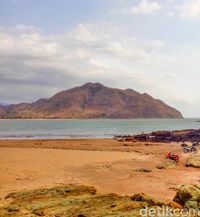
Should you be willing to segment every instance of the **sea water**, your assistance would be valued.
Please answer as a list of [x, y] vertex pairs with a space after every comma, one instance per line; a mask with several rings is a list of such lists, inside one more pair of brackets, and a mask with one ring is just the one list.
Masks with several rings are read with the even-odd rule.
[[164, 130], [171, 130], [194, 129], [200, 129], [200, 123], [198, 119], [97, 119], [77, 120], [73, 119], [67, 120], [26, 120], [6, 120], [0, 119], [0, 139], [5, 139], [36, 138], [50, 139], [69, 138], [110, 138], [117, 134], [122, 134], [126, 135], [129, 134], [148, 133], [153, 131]]

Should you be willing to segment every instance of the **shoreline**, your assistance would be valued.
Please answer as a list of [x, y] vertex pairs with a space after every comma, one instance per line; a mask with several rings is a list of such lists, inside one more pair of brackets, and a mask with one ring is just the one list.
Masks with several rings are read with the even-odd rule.
[[113, 139], [114, 136], [110, 137], [93, 137], [95, 136], [91, 137], [93, 136], [89, 137], [83, 137], [74, 136], [70, 137], [65, 137], [61, 138], [63, 137], [57, 138], [51, 138], [43, 137], [45, 138], [41, 137], [42, 138], [38, 137], [33, 138], [35, 137], [11, 137], [5, 138], [7, 137], [3, 137], [1, 138], [0, 136], [0, 141], [9, 141], [16, 140], [27, 141], [31, 140], [33, 141], [37, 140], [35, 141], [39, 140], [37, 141], [42, 140], [56, 140], [54, 141], [59, 140], [85, 140], [90, 139], [88, 140], [97, 139]]
[[32, 119], [27, 120], [17, 119], [6, 120], [4, 119], [0, 119], [0, 140], [38, 140], [43, 139], [47, 140], [66, 139], [91, 139], [95, 138], [97, 139], [112, 138], [117, 135], [121, 135], [125, 136], [127, 135], [148, 134], [152, 132], [161, 131], [172, 131], [186, 129], [199, 129], [200, 126], [196, 119], [184, 119], [180, 120], [174, 119], [83, 119], [61, 119], [57, 120], [53, 119], [36, 119], [38, 120]]

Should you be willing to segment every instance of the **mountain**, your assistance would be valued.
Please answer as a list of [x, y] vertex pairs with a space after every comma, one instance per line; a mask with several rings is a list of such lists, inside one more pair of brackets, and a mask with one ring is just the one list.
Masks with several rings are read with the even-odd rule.
[[6, 106], [9, 105], [3, 102], [0, 102], [0, 106]]
[[0, 117], [5, 116], [6, 116], [7, 111], [5, 106], [1, 105], [0, 106]]
[[182, 118], [182, 114], [175, 109], [167, 105], [160, 100], [155, 99], [146, 93], [141, 94], [131, 89], [124, 90], [107, 87], [99, 83], [86, 83], [84, 85], [60, 92], [48, 99], [41, 99], [33, 103], [23, 103], [15, 105], [4, 106], [0, 106], [0, 117], [3, 118]]

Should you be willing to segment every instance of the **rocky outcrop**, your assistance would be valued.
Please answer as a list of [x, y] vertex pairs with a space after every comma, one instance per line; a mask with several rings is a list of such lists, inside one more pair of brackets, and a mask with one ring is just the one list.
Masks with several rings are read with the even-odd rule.
[[173, 168], [177, 166], [177, 162], [173, 160], [167, 159], [169, 160], [163, 160], [162, 163], [161, 163], [157, 165], [156, 166], [157, 169], [162, 169]]
[[130, 89], [124, 90], [112, 88], [107, 87], [99, 83], [88, 83], [84, 85], [60, 92], [48, 99], [41, 99], [33, 103], [23, 103], [16, 105], [12, 105], [6, 106], [6, 113], [2, 113], [2, 118], [182, 118], [182, 114], [175, 109], [167, 105], [163, 102], [159, 100], [155, 99], [147, 94], [141, 94], [135, 91]]
[[48, 217], [52, 216], [63, 217], [81, 217], [120, 216], [126, 217], [135, 216], [139, 216], [140, 209], [147, 207], [157, 206], [161, 206], [161, 203], [144, 194], [138, 194], [131, 197], [125, 196], [119, 196], [115, 194], [96, 194], [96, 189], [92, 187], [83, 186], [75, 185], [67, 185], [65, 186], [55, 187], [48, 189], [40, 189], [31, 191], [27, 191], [14, 193], [9, 194], [6, 198], [0, 201], [0, 216], [5, 217], [17, 217], [15, 216], [26, 217], [28, 216], [33, 217], [41, 216]]
[[128, 135], [118, 135], [114, 138], [120, 141], [131, 141], [136, 142], [134, 141], [145, 142], [162, 142], [166, 143], [171, 142], [183, 142], [187, 141], [194, 142], [199, 142], [200, 144], [200, 129], [196, 130], [195, 129], [191, 129], [189, 130], [171, 131], [158, 131], [147, 134]]
[[17, 217], [15, 216], [26, 217], [28, 216], [33, 217], [42, 216], [47, 217], [51, 216], [64, 217], [82, 217], [119, 216], [127, 217], [134, 216], [141, 216], [140, 213], [141, 209], [147, 208], [160, 208], [160, 210], [164, 207], [166, 211], [167, 208], [178, 209], [186, 208], [187, 209], [200, 209], [200, 184], [195, 185], [183, 185], [179, 187], [173, 201], [169, 200], [165, 202], [161, 202], [154, 199], [143, 193], [138, 193], [131, 196], [121, 196], [114, 194], [97, 194], [95, 188], [81, 185], [64, 185], [51, 188], [38, 189], [30, 191], [17, 192], [9, 194], [6, 198], [0, 200], [0, 216], [5, 217]]
[[176, 196], [174, 197], [174, 201], [176, 202], [184, 205], [184, 207], [189, 209], [191, 208], [195, 209], [200, 208], [200, 184], [196, 184], [198, 185], [189, 186], [183, 185], [178, 188]]
[[200, 155], [190, 155], [186, 163], [186, 166], [189, 167], [193, 167], [200, 168]]
[[161, 206], [165, 204], [161, 202], [154, 199], [143, 193], [137, 193], [139, 194], [134, 194], [134, 195], [130, 197], [132, 201], [142, 202], [146, 203], [147, 206]]

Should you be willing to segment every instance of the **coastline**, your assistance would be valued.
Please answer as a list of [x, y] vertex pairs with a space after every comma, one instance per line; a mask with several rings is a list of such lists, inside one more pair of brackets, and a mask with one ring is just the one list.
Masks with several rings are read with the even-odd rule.
[[72, 120], [57, 120], [53, 119], [49, 120], [13, 120], [4, 120], [0, 119], [0, 140], [19, 140], [24, 139], [28, 140], [35, 139], [35, 140], [40, 139], [73, 139], [77, 138], [81, 139], [104, 138], [112, 138], [116, 135], [130, 135], [144, 133], [149, 133], [157, 131], [170, 131], [186, 129], [199, 129], [200, 126], [196, 119], [128, 119], [94, 119], [80, 120], [76, 119]]

